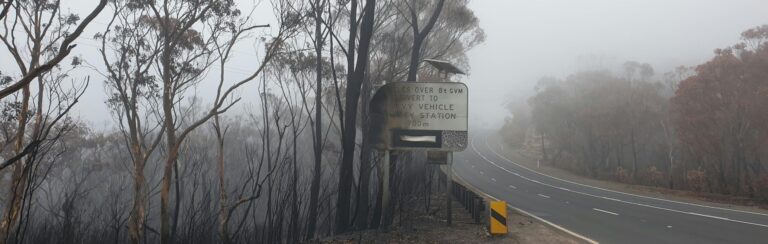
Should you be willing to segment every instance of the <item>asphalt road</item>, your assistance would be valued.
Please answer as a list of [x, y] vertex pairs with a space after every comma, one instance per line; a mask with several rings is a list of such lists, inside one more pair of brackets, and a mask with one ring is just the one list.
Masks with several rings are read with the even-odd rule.
[[467, 183], [493, 197], [507, 202], [509, 206], [523, 210], [568, 231], [600, 243], [768, 243], [768, 214], [728, 209], [629, 194], [580, 184], [538, 173], [503, 157], [500, 151], [502, 147], [484, 133], [471, 138], [470, 147], [465, 151], [455, 155], [453, 171]]

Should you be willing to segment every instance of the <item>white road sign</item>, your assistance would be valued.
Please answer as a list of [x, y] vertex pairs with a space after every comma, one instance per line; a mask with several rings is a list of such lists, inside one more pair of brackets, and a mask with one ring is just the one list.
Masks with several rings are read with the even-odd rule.
[[468, 135], [468, 93], [467, 86], [462, 83], [436, 82], [399, 82], [388, 84], [380, 88], [373, 97], [370, 106], [371, 125], [368, 139], [372, 141], [376, 148], [391, 150], [426, 149], [444, 151], [461, 151], [466, 148]]
[[410, 82], [408, 83], [394, 83], [389, 94], [395, 96], [388, 100], [387, 109], [387, 114], [390, 119], [394, 119], [392, 128], [422, 130], [466, 131], [468, 127], [468, 109], [467, 107], [468, 95], [466, 84], [460, 83], [434, 82], [435, 83], [417, 82]]

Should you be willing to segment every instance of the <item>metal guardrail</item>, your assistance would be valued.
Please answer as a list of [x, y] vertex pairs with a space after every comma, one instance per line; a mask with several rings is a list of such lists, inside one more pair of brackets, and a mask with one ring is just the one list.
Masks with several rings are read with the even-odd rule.
[[452, 188], [452, 194], [457, 201], [469, 211], [476, 224], [480, 224], [486, 214], [484, 214], [486, 210], [486, 205], [485, 200], [474, 192], [468, 189], [464, 186], [455, 182]]

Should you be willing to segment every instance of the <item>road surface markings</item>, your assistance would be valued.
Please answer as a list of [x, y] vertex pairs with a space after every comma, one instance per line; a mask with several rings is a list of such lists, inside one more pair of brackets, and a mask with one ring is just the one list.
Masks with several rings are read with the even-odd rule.
[[482, 171], [479, 172], [481, 173], [479, 174], [484, 175], [484, 172]]
[[672, 228], [672, 226], [668, 225], [667, 228]]
[[[526, 211], [522, 209], [516, 207], [508, 203], [507, 206], [523, 214], [533, 218], [550, 226], [571, 235], [584, 241], [591, 244], [599, 244], [599, 243], [589, 238], [558, 225], [551, 222]], [[454, 176], [458, 177], [458, 180], [465, 183], [467, 187], [474, 189], [474, 191], [483, 195], [490, 199], [499, 200], [499, 199], [492, 196], [484, 192], [478, 188], [465, 181], [461, 176], [454, 171]], [[470, 140], [470, 144], [474, 143]]]
[[725, 220], [730, 220], [730, 219], [722, 217], [714, 216], [710, 215], [702, 214], [691, 212], [688, 213], [693, 215], [705, 217], [718, 219]]
[[[587, 196], [629, 204], [639, 206], [651, 208], [673, 212], [709, 218], [712, 218], [727, 221], [751, 225], [768, 228], [768, 225], [737, 220], [721, 217], [702, 214], [666, 208], [645, 204], [626, 201], [607, 197], [599, 196], [592, 194], [571, 190], [571, 192]], [[511, 163], [519, 166], [537, 174], [562, 181], [591, 188], [629, 195], [644, 197], [642, 196], [636, 195], [594, 187], [561, 179], [538, 172], [513, 162], [510, 160], [491, 150], [493, 153]], [[486, 161], [499, 168], [509, 173], [513, 173], [511, 171], [504, 169], [494, 162], [488, 159], [478, 151], [474, 143], [471, 144], [473, 151]], [[549, 184], [534, 180], [524, 176], [519, 176], [523, 179], [543, 185], [558, 189], [559, 187]], [[736, 210], [731, 210], [737, 212], [752, 213], [752, 212]], [[670, 202], [677, 202], [669, 200], [659, 199], [660, 200]], [[724, 208], [710, 207], [716, 209], [722, 209]], [[487, 140], [486, 136], [486, 145], [489, 145]], [[644, 198], [657, 199], [650, 197], [646, 197]], [[688, 204], [692, 206], [697, 204]], [[764, 214], [754, 213], [760, 215]]]
[[492, 181], [495, 182], [496, 182], [496, 179], [495, 178], [491, 178]]
[[596, 208], [593, 208], [593, 210], [600, 212], [601, 212], [617, 216], [620, 214], [604, 210]]
[[509, 185], [509, 188], [516, 189], [517, 189], [515, 186], [511, 185]]
[[[683, 202], [672, 200], [647, 196], [640, 195], [618, 191], [602, 188], [580, 183], [567, 180], [548, 175], [531, 169], [527, 167], [514, 162], [502, 155], [496, 152], [490, 145], [488, 141], [488, 135], [485, 138], [485, 143], [489, 148], [492, 153], [510, 163], [511, 163], [531, 172], [550, 178], [564, 182], [572, 184], [586, 187], [599, 190], [620, 194], [636, 197], [680, 204], [721, 210], [728, 211], [757, 215], [768, 216], [768, 214], [755, 212], [711, 206], [692, 203]], [[475, 148], [473, 143], [473, 148], [478, 155], [490, 162], [485, 156], [481, 155]]]
[[537, 194], [538, 196], [546, 198], [551, 198], [549, 196], [541, 194]]
[[510, 208], [529, 216], [537, 220], [562, 231], [591, 244], [598, 244], [598, 242], [593, 240], [589, 238], [560, 226], [544, 219], [519, 208], [515, 207], [510, 204], [507, 204]]
[[471, 168], [475, 168], [475, 165], [472, 165]]

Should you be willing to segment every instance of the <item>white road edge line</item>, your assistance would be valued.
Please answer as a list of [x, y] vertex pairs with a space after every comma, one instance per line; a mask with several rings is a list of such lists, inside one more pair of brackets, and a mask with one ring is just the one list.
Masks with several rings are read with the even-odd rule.
[[[527, 167], [516, 163], [501, 155], [491, 148], [488, 142], [488, 136], [485, 136], [485, 142], [491, 152], [508, 162], [514, 164], [527, 170], [534, 173], [564, 182], [586, 187], [605, 191], [615, 193], [631, 196], [662, 201], [681, 204], [701, 207], [742, 213], [758, 215], [764, 216], [768, 216], [768, 214], [761, 213], [742, 210], [724, 208], [699, 204], [683, 202], [672, 200], [640, 195], [618, 191], [602, 188], [584, 184], [562, 179], [539, 172], [531, 169]], [[475, 148], [475, 152], [479, 153]], [[480, 156], [483, 157], [485, 160], [485, 156]], [[512, 173], [516, 175], [516, 173]]]
[[541, 194], [537, 194], [538, 196], [546, 198], [551, 198], [549, 196]]
[[[507, 206], [512, 209], [518, 212], [528, 216], [537, 220], [549, 226], [579, 239], [587, 243], [594, 244], [598, 244], [600, 243], [587, 237], [567, 229], [559, 225], [553, 223], [535, 215], [519, 208], [515, 207], [508, 203]], [[492, 196], [482, 191], [478, 188], [472, 185], [466, 181], [459, 175], [454, 171], [453, 176], [460, 181], [465, 183], [467, 187], [471, 188], [478, 193], [482, 194], [488, 198], [498, 201], [499, 199]]]
[[516, 189], [517, 189], [515, 186], [511, 185], [509, 185], [509, 188]]
[[529, 216], [548, 225], [559, 230], [571, 235], [584, 241], [591, 244], [598, 244], [600, 243], [596, 241], [584, 236], [553, 223], [546, 220], [530, 213], [521, 209], [508, 204], [508, 208], [509, 207], [519, 212]]
[[[702, 214], [660, 207], [651, 205], [632, 202], [590, 194], [573, 190], [568, 191], [579, 194], [623, 203], [656, 209], [679, 213], [722, 220], [768, 228], [768, 225], [737, 220], [721, 217]], [[488, 159], [478, 151], [474, 143], [470, 143], [474, 152], [479, 155], [486, 161], [499, 168], [509, 173], [513, 173], [511, 171], [501, 168], [499, 165]], [[510, 161], [502, 156], [497, 154], [496, 155], [512, 163], [538, 174], [563, 181], [566, 181], [531, 170], [526, 167]], [[558, 189], [560, 189], [560, 187], [533, 180], [524, 176], [519, 176], [523, 179], [543, 185]], [[601, 189], [599, 188], [572, 182], [574, 184], [581, 185], [592, 188]], [[633, 194], [625, 193], [624, 194], [632, 195]], [[733, 211], [742, 212], [737, 210]], [[605, 191], [611, 191], [610, 189]], [[716, 206], [711, 208], [717, 208]], [[673, 202], [675, 201], [667, 200]], [[755, 213], [761, 215], [763, 214]]]
[[593, 210], [600, 212], [601, 212], [617, 216], [620, 214], [604, 210], [596, 208], [593, 208]]

